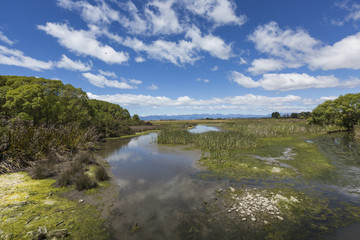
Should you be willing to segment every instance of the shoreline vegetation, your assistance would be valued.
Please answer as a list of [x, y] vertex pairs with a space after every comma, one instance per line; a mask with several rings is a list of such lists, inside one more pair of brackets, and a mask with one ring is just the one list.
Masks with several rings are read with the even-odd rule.
[[[0, 76], [0, 187], [1, 191], [0, 204], [0, 239], [50, 239], [54, 237], [69, 239], [107, 239], [107, 233], [104, 228], [105, 220], [98, 217], [110, 203], [103, 207], [99, 204], [77, 203], [87, 195], [93, 195], [88, 202], [93, 203], [104, 192], [109, 188], [114, 192], [114, 183], [109, 182], [109, 173], [107, 165], [100, 160], [94, 158], [92, 152], [98, 148], [98, 143], [107, 137], [119, 137], [136, 133], [129, 126], [151, 125], [140, 120], [137, 114], [131, 117], [128, 111], [117, 105], [102, 101], [89, 99], [85, 92], [70, 85], [65, 85], [60, 81], [31, 77], [9, 76]], [[79, 199], [68, 200], [77, 195]], [[43, 213], [48, 210], [49, 216]]]
[[[349, 94], [320, 105], [305, 119], [280, 118], [279, 114], [274, 114], [274, 118], [256, 119], [174, 121], [163, 121], [147, 122], [141, 121], [138, 115], [131, 116], [127, 110], [115, 104], [88, 98], [85, 92], [70, 85], [65, 85], [60, 81], [32, 77], [0, 76], [0, 238], [9, 239], [50, 239], [54, 237], [66, 239], [108, 239], [105, 216], [110, 214], [113, 202], [102, 197], [106, 195], [113, 199], [117, 199], [118, 193], [109, 172], [107, 164], [94, 157], [92, 152], [99, 148], [98, 143], [108, 138], [133, 137], [155, 131], [159, 132], [157, 140], [159, 144], [172, 144], [188, 146], [202, 150], [202, 157], [197, 163], [207, 171], [201, 174], [200, 178], [259, 179], [272, 179], [279, 180], [287, 178], [310, 180], [331, 176], [334, 168], [310, 140], [331, 131], [352, 130], [356, 138], [360, 138], [360, 129], [357, 124], [360, 118], [360, 111], [357, 106], [360, 98], [360, 94]], [[306, 213], [314, 213], [320, 219], [329, 214], [323, 202], [305, 197], [301, 199], [302, 193], [286, 190], [288, 199], [311, 203], [314, 207], [306, 206], [302, 207], [291, 202], [290, 210], [285, 207], [283, 211], [289, 213], [284, 217], [298, 224], [306, 218]], [[245, 194], [253, 196], [252, 192], [238, 188], [227, 191], [217, 191], [217, 195], [223, 199], [227, 211], [233, 206], [232, 212], [241, 208], [232, 201]], [[204, 122], [225, 131], [192, 134], [186, 130]], [[327, 231], [333, 227], [342, 225], [338, 220], [345, 215], [331, 213], [334, 220], [321, 226]], [[353, 219], [360, 219], [360, 213], [349, 206], [347, 211]], [[274, 232], [267, 239], [279, 239], [285, 232]], [[256, 193], [267, 199], [273, 199], [266, 193]], [[265, 228], [269, 228], [266, 223], [272, 220], [264, 219]], [[290, 215], [300, 213], [296, 219]], [[281, 197], [282, 188], [276, 192]]]

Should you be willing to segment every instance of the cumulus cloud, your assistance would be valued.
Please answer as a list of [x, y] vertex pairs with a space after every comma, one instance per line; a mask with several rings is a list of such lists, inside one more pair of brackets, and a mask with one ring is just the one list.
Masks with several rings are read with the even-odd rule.
[[135, 60], [136, 62], [141, 63], [146, 61], [143, 57], [139, 56], [140, 57], [136, 57]]
[[38, 28], [44, 31], [48, 34], [58, 39], [58, 42], [63, 46], [73, 52], [79, 54], [91, 56], [99, 59], [107, 63], [112, 64], [121, 64], [129, 60], [128, 54], [123, 52], [118, 52], [111, 47], [107, 45], [102, 44], [97, 40], [95, 35], [90, 31], [80, 30], [76, 30], [66, 24], [52, 23], [49, 22], [44, 25], [39, 25]]
[[106, 87], [110, 87], [122, 89], [133, 89], [137, 87], [129, 84], [126, 82], [120, 82], [116, 80], [108, 80], [105, 76], [98, 74], [93, 74], [88, 72], [82, 74], [91, 84], [102, 88]]
[[188, 10], [195, 14], [202, 16], [206, 18], [217, 26], [232, 24], [241, 26], [245, 23], [247, 19], [245, 15], [241, 15], [237, 16], [235, 12], [236, 5], [233, 1], [229, 0], [185, 0], [184, 4]]
[[192, 98], [188, 96], [184, 96], [174, 99], [163, 96], [159, 96], [128, 94], [98, 95], [91, 93], [87, 93], [89, 98], [103, 100], [124, 106], [131, 109], [132, 108], [136, 109], [141, 112], [141, 108], [145, 111], [151, 108], [152, 112], [156, 109], [168, 110], [179, 109], [185, 109], [189, 111], [200, 111], [229, 110], [236, 109], [236, 111], [248, 112], [254, 114], [262, 114], [280, 110], [292, 112], [309, 111], [329, 98], [325, 97], [317, 99], [304, 99], [298, 96], [291, 95], [272, 97], [259, 95], [249, 94], [237, 96], [230, 96], [222, 98], [198, 99]]
[[167, 41], [160, 39], [147, 44], [136, 38], [127, 37], [122, 44], [138, 52], [146, 52], [149, 58], [156, 59], [162, 61], [170, 62], [176, 65], [192, 64], [198, 60], [200, 51], [204, 51], [215, 57], [225, 60], [230, 58], [232, 55], [232, 48], [231, 44], [226, 44], [221, 38], [211, 35], [211, 34], [203, 36], [198, 28], [193, 27], [186, 33], [187, 40], [181, 40], [177, 42]]
[[10, 49], [4, 46], [0, 45], [0, 64], [10, 65], [27, 68], [35, 71], [48, 70], [53, 68], [54, 67], [54, 63], [50, 61], [45, 62], [45, 61], [38, 60], [31, 57], [27, 56], [21, 51], [14, 49]]
[[344, 68], [349, 69], [353, 69], [357, 70], [360, 69], [360, 31], [359, 33], [347, 37], [337, 42], [331, 46], [326, 46], [317, 50], [315, 50], [309, 55], [307, 60], [311, 68], [316, 69], [331, 70]]
[[1, 30], [0, 33], [0, 41], [1, 41], [9, 45], [13, 45], [14, 43], [15, 42], [11, 40], [6, 36], [4, 34]]
[[232, 54], [232, 45], [230, 44], [226, 44], [220, 37], [214, 36], [211, 34], [205, 35], [203, 36], [199, 29], [197, 27], [193, 26], [194, 27], [190, 28], [186, 34], [186, 36], [192, 40], [191, 42], [194, 47], [208, 52], [208, 53], [214, 57], [216, 57], [223, 60], [226, 60], [230, 58]]
[[80, 60], [74, 61], [70, 59], [64, 54], [62, 55], [62, 59], [56, 63], [56, 66], [59, 68], [76, 71], [89, 71], [91, 68], [91, 64], [83, 63]]
[[356, 79], [349, 81], [340, 82], [337, 78], [331, 75], [329, 76], [318, 76], [314, 77], [304, 73], [302, 74], [295, 73], [275, 74], [264, 74], [260, 80], [255, 81], [251, 78], [246, 76], [238, 72], [234, 71], [230, 73], [229, 79], [234, 82], [235, 82], [239, 85], [248, 88], [252, 88], [261, 87], [267, 90], [287, 91], [294, 90], [306, 89], [311, 88], [320, 88], [341, 87], [360, 86], [360, 82]]
[[276, 22], [271, 22], [262, 26], [258, 26], [254, 32], [248, 36], [248, 39], [254, 43], [256, 49], [260, 52], [269, 56], [268, 58], [261, 58], [253, 60], [251, 67], [248, 68], [248, 71], [255, 75], [273, 71], [279, 71], [288, 68], [297, 68], [306, 65], [311, 69], [333, 70], [338, 69], [360, 69], [360, 33], [349, 36], [336, 42], [332, 45], [325, 45], [320, 41], [313, 38], [305, 30], [301, 29], [292, 30], [290, 29], [282, 30]]

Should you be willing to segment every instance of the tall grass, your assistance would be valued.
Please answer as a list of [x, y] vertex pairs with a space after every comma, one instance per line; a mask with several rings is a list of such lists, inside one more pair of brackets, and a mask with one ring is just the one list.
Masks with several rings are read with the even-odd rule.
[[227, 131], [213, 132], [209, 132], [198, 134], [189, 133], [186, 129], [179, 129], [179, 126], [165, 129], [158, 135], [157, 143], [170, 144], [189, 144], [195, 147], [201, 148], [203, 150], [212, 151], [225, 150], [240, 149], [256, 147], [258, 144], [257, 138], [268, 137], [276, 137], [306, 134], [312, 134], [326, 131], [320, 126], [307, 124], [306, 121], [300, 120], [286, 120], [264, 119], [240, 119], [242, 120], [226, 121], [220, 126]]
[[236, 131], [209, 132], [198, 134], [191, 133], [186, 130], [164, 130], [159, 134], [157, 139], [158, 143], [172, 144], [189, 144], [193, 146], [201, 148], [203, 150], [211, 151], [220, 150], [232, 149], [247, 148], [256, 146], [257, 144], [256, 138], [253, 136], [242, 132]]
[[305, 120], [293, 119], [272, 119], [242, 119], [223, 123], [222, 127], [228, 130], [233, 130], [237, 131], [246, 132], [257, 137], [275, 137], [288, 136], [302, 134], [313, 134], [318, 133], [325, 132], [325, 128], [321, 126], [317, 125], [309, 124]]
[[0, 155], [0, 174], [17, 170], [30, 165], [30, 162], [47, 158], [48, 155], [54, 153], [74, 153], [80, 150], [87, 150], [93, 147], [98, 138], [98, 135], [94, 128], [79, 128], [79, 125], [74, 123], [63, 126], [48, 126], [44, 125], [40, 126], [35, 126], [31, 123], [27, 122], [17, 121], [7, 124], [7, 130], [2, 134], [1, 138], [6, 140], [2, 144]]

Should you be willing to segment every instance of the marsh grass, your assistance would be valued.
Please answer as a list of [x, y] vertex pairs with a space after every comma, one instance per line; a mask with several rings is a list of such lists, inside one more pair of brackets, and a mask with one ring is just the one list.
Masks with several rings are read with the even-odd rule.
[[32, 162], [45, 159], [50, 155], [55, 153], [64, 154], [73, 154], [79, 151], [85, 151], [94, 148], [99, 136], [94, 128], [80, 128], [79, 124], [73, 123], [64, 126], [46, 125], [36, 126], [31, 123], [22, 121], [16, 121], [12, 122], [9, 122], [6, 129], [2, 128], [1, 132], [0, 165], [0, 174], [18, 170], [30, 166]]
[[[307, 178], [318, 178], [331, 174], [332, 168], [328, 162], [317, 150], [316, 146], [304, 140], [327, 132], [320, 126], [308, 124], [305, 120], [283, 119], [240, 119], [238, 120], [225, 121], [219, 125], [224, 131], [195, 134], [189, 132], [185, 129], [179, 127], [175, 127], [164, 129], [158, 136], [158, 143], [171, 144], [188, 144], [193, 147], [198, 148], [209, 153], [201, 159], [200, 163], [219, 176], [225, 176], [237, 179], [245, 177], [274, 177], [278, 178], [291, 177], [300, 174]], [[295, 168], [293, 169], [269, 164], [256, 158], [256, 156], [265, 157], [281, 157], [286, 148], [292, 148], [295, 155], [293, 160], [283, 162]], [[294, 169], [299, 170], [296, 173]]]

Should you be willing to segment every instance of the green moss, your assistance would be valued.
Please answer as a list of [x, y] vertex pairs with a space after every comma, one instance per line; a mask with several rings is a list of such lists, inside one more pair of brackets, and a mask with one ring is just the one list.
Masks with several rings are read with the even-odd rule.
[[103, 220], [101, 220], [99, 212], [95, 207], [87, 204], [70, 201], [58, 195], [68, 190], [65, 188], [57, 188], [53, 187], [55, 180], [46, 179], [44, 180], [33, 180], [25, 173], [15, 173], [13, 174], [0, 175], [0, 226], [2, 237], [8, 236], [9, 239], [29, 239], [27, 233], [36, 231], [40, 227], [46, 227], [48, 231], [59, 229], [67, 229], [70, 234], [69, 239], [106, 239], [107, 235], [103, 226]]

